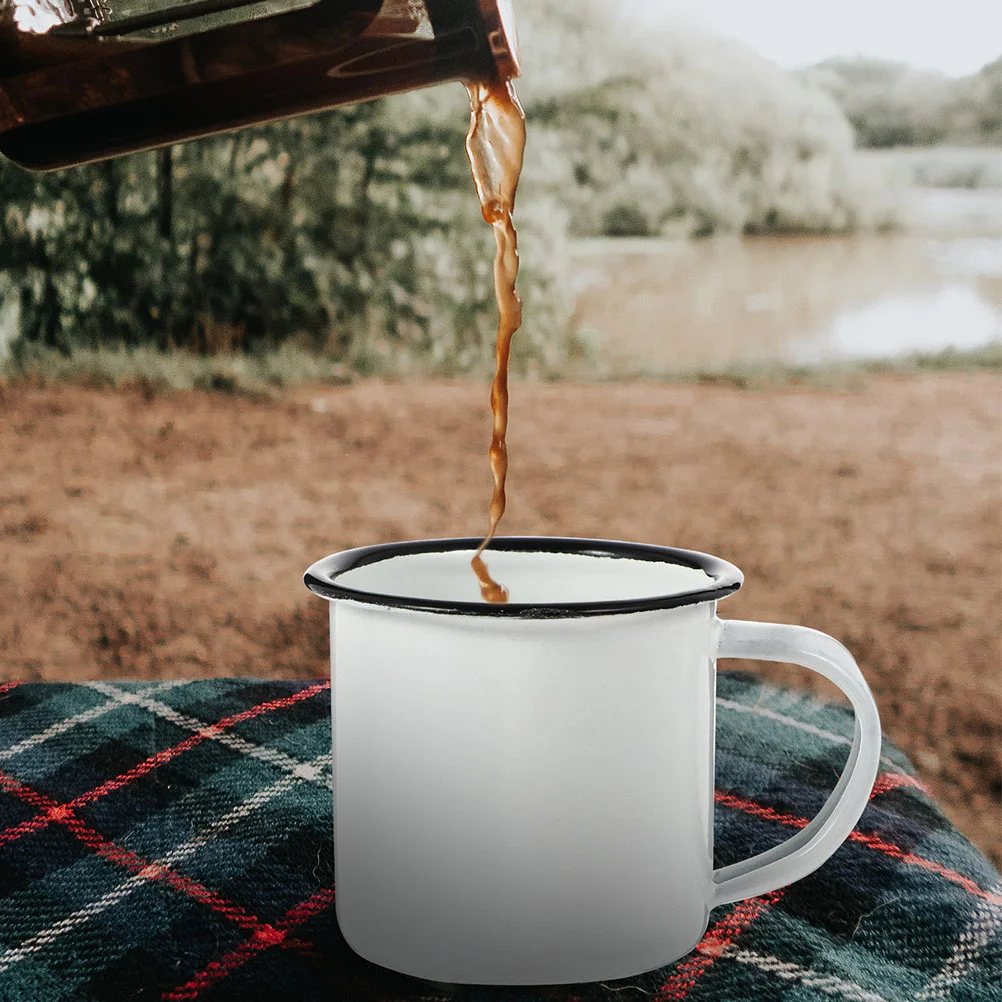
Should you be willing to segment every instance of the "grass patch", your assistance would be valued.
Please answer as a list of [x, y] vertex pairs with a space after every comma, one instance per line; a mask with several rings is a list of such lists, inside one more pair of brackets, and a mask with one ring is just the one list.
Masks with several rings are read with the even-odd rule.
[[73, 382], [98, 387], [139, 388], [150, 396], [174, 391], [196, 389], [233, 395], [263, 396], [287, 386], [310, 382], [315, 383], [344, 384], [352, 380], [344, 366], [320, 355], [290, 346], [262, 355], [225, 355], [202, 357], [182, 351], [163, 353], [151, 348], [121, 349], [78, 349], [68, 356], [52, 349], [16, 342], [10, 358], [0, 362], [0, 377], [28, 381], [40, 386], [61, 382]]
[[[97, 387], [138, 388], [150, 397], [179, 390], [192, 390], [257, 397], [276, 395], [283, 387], [311, 383], [342, 385], [371, 374], [365, 370], [353, 373], [340, 364], [300, 349], [286, 348], [264, 355], [199, 357], [182, 352], [167, 354], [150, 349], [120, 350], [80, 350], [67, 357], [54, 350], [22, 345], [14, 356], [0, 363], [0, 379], [43, 385], [68, 382]], [[816, 365], [798, 365], [776, 362], [737, 365], [720, 369], [665, 372], [641, 369], [603, 377], [593, 373], [587, 363], [573, 365], [573, 372], [545, 374], [549, 381], [621, 383], [637, 380], [731, 386], [749, 390], [795, 389], [816, 390], [858, 390], [866, 388], [868, 377], [876, 375], [981, 370], [1002, 371], [1002, 343], [997, 342], [975, 350], [948, 349], [935, 353], [915, 354], [888, 359], [835, 361]], [[393, 378], [432, 375], [409, 365], [393, 371], [381, 371], [377, 374]]]
[[632, 375], [620, 375], [607, 381], [624, 382], [634, 378], [663, 382], [734, 386], [739, 389], [763, 391], [781, 389], [799, 389], [819, 391], [858, 391], [866, 388], [870, 377], [881, 375], [912, 375], [937, 372], [1002, 371], [1002, 342], [995, 342], [979, 348], [960, 350], [952, 348], [933, 353], [915, 353], [884, 359], [840, 360], [809, 366], [775, 362], [737, 365], [720, 369], [656, 373], [648, 371], [639, 371]]

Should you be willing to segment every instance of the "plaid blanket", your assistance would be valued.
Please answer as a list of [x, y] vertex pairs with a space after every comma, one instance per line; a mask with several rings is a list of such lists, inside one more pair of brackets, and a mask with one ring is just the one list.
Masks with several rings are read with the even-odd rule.
[[[541, 989], [468, 988], [430, 985], [384, 971], [357, 958], [340, 937], [334, 916], [328, 683], [218, 679], [154, 684], [0, 685], [0, 1001], [7, 1002], [123, 1002], [127, 1000], [309, 1000], [587, 1002], [594, 1000], [851, 1000], [863, 1002], [1002, 1000], [1002, 886], [999, 875], [938, 810], [899, 751], [887, 744], [872, 801], [849, 841], [817, 873], [783, 890], [717, 910], [697, 951], [668, 968], [628, 981]], [[718, 690], [716, 853], [721, 866], [778, 843], [818, 810], [844, 762], [853, 727], [849, 711], [736, 674], [722, 674]]]

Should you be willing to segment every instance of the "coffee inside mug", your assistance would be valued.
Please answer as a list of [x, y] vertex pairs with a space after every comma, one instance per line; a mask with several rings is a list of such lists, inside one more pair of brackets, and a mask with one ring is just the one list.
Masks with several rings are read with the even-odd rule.
[[511, 596], [506, 606], [493, 606], [483, 600], [476, 580], [469, 572], [470, 560], [479, 545], [479, 540], [441, 540], [368, 547], [330, 557], [310, 569], [306, 581], [313, 591], [329, 598], [344, 598], [389, 605], [489, 615], [569, 612], [582, 615], [646, 608], [658, 608], [723, 597], [741, 585], [741, 573], [730, 564], [709, 555], [662, 547], [607, 541], [530, 537], [503, 537], [490, 550], [491, 571], [503, 576]]

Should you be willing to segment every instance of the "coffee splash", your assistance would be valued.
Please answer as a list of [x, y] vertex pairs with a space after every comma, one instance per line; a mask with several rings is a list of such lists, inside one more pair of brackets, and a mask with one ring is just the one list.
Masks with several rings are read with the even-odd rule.
[[511, 80], [467, 83], [471, 104], [471, 122], [466, 146], [485, 221], [492, 226], [497, 248], [494, 264], [494, 284], [499, 316], [496, 346], [496, 370], [491, 389], [493, 432], [489, 455], [494, 484], [490, 510], [489, 531], [470, 563], [479, 580], [483, 600], [493, 603], [505, 603], [508, 598], [507, 589], [492, 578], [482, 554], [493, 538], [506, 507], [508, 399], [508, 371], [512, 338], [522, 322], [522, 304], [515, 287], [519, 268], [517, 234], [511, 218], [523, 162], [526, 132], [525, 117]]

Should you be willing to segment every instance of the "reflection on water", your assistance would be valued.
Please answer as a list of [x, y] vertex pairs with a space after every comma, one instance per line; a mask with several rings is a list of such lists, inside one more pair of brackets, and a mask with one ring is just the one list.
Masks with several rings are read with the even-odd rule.
[[811, 363], [833, 358], [882, 358], [910, 353], [934, 353], [945, 348], [976, 349], [1002, 336], [1002, 312], [979, 295], [974, 287], [958, 283], [944, 286], [926, 294], [890, 295], [863, 309], [850, 310], [839, 316], [818, 339], [806, 339], [790, 346], [796, 361]]
[[575, 252], [575, 326], [598, 345], [600, 359], [611, 374], [636, 372], [663, 373], [774, 361], [810, 364], [840, 359], [889, 357], [916, 352], [977, 348], [1002, 338], [1002, 229], [993, 235], [953, 236], [932, 233], [819, 238], [754, 238], [694, 242], [634, 241], [584, 241]]
[[915, 188], [906, 210], [911, 226], [929, 234], [957, 236], [969, 235], [1002, 236], [1002, 189], [939, 189]]

